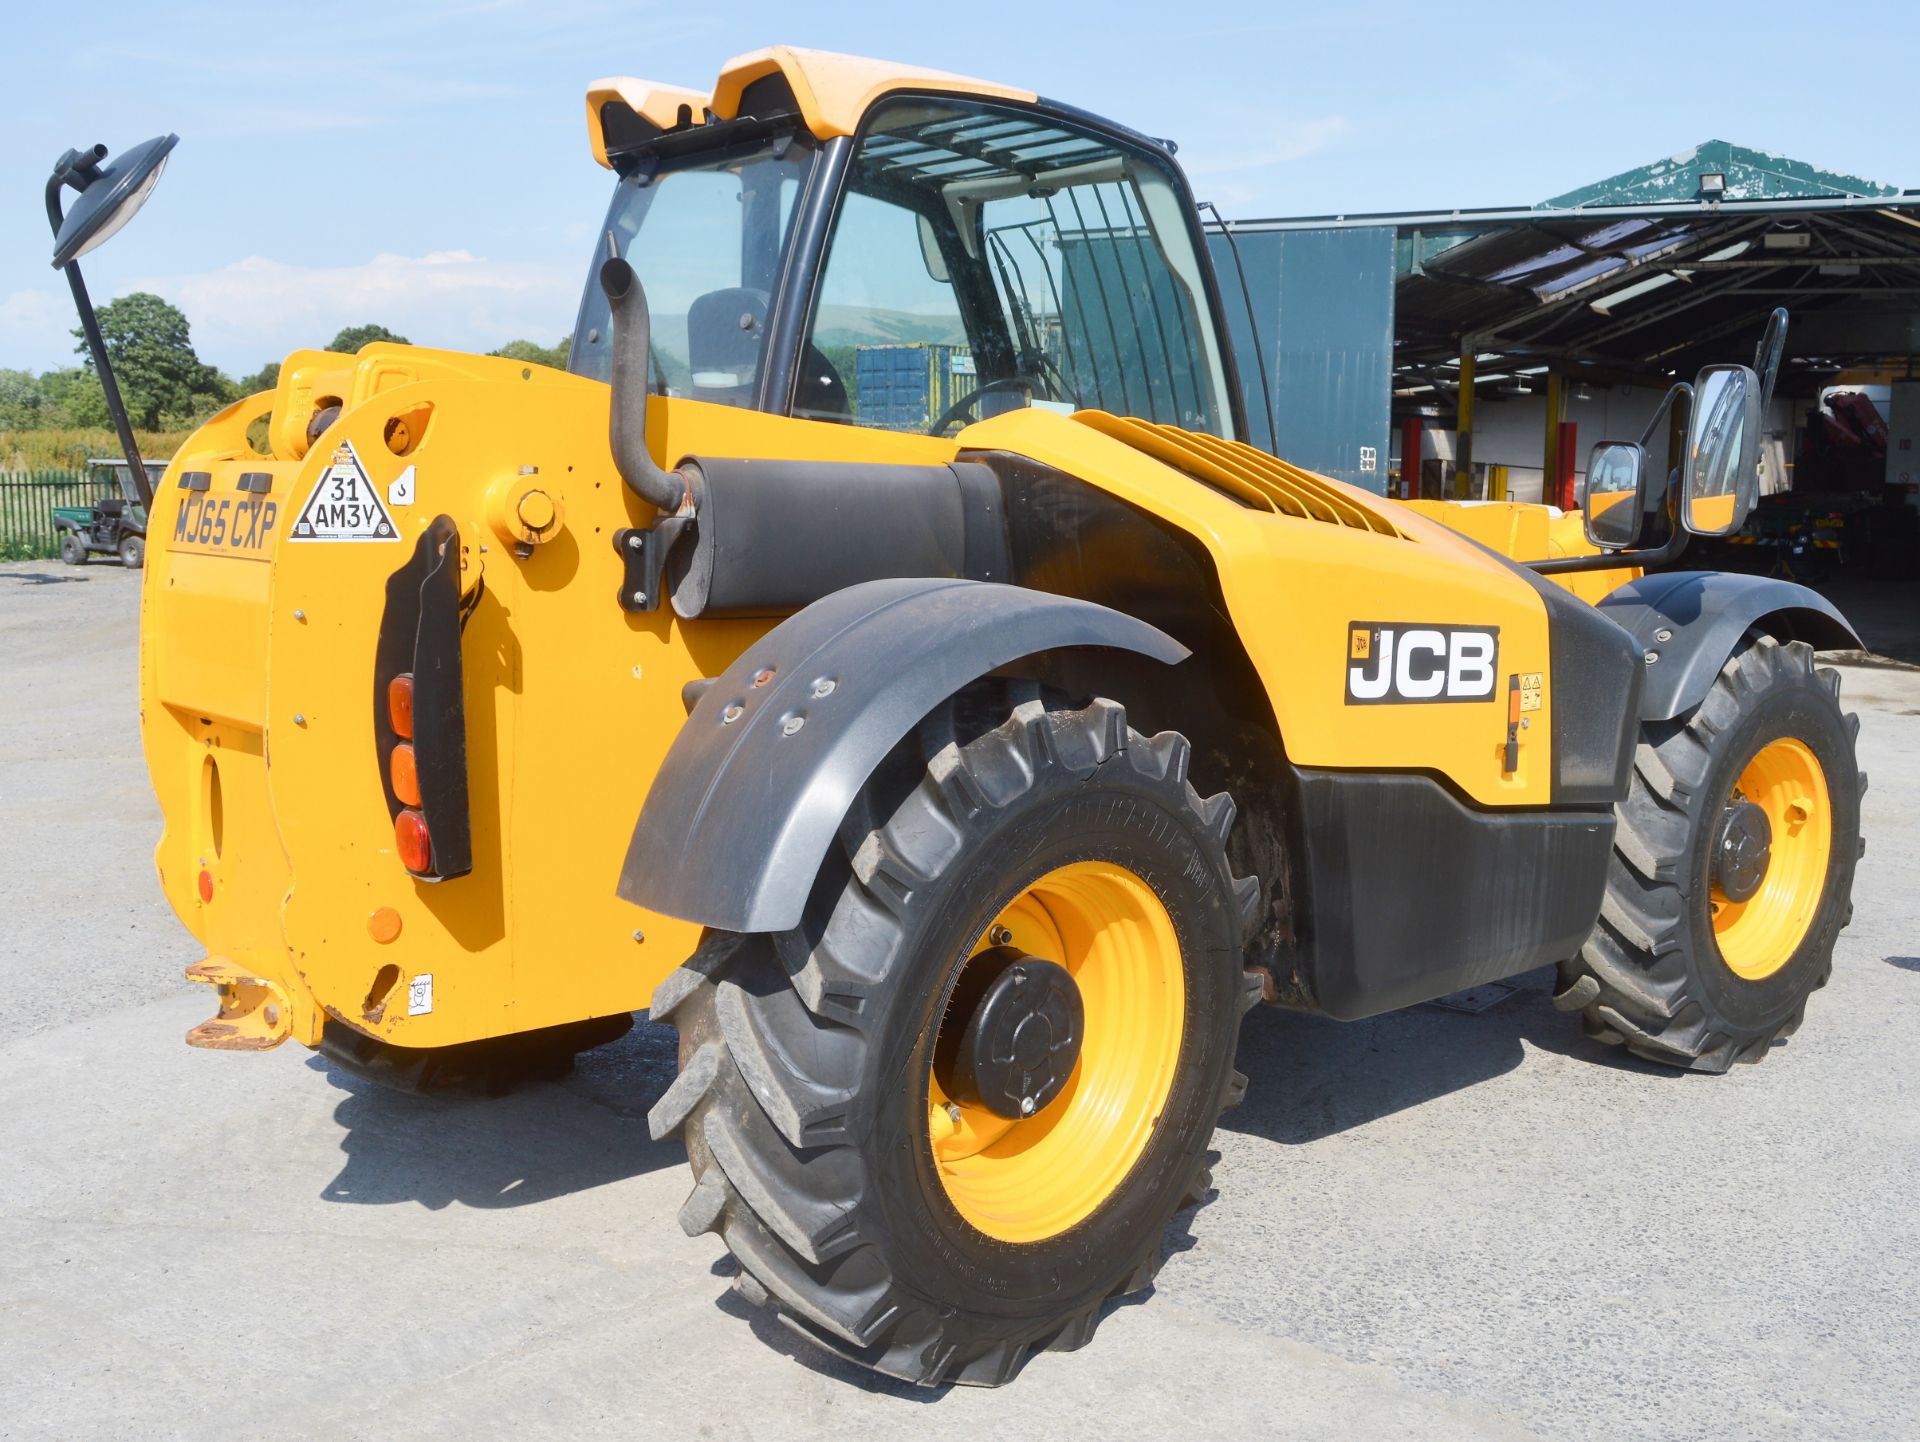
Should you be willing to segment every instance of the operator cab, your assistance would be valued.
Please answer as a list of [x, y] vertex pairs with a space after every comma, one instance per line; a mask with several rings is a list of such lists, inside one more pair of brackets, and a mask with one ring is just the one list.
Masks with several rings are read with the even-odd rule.
[[[609, 163], [620, 175], [589, 272], [614, 255], [634, 266], [651, 308], [654, 392], [828, 422], [943, 435], [975, 420], [1024, 406], [1103, 410], [1230, 438], [1241, 433], [1239, 401], [1207, 253], [1186, 183], [1166, 146], [1061, 106], [907, 91], [885, 96], [861, 111], [852, 133], [816, 138], [781, 71], [747, 84], [731, 119], [681, 106], [678, 123], [660, 129], [617, 98], [597, 111]], [[589, 274], [569, 362], [574, 372], [608, 380], [612, 364], [607, 302]]]

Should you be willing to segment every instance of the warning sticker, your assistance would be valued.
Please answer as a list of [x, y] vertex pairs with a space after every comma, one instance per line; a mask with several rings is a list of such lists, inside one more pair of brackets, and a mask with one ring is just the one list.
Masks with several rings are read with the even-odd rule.
[[391, 506], [408, 506], [414, 502], [416, 468], [410, 463], [389, 486], [387, 492], [387, 503]]
[[429, 974], [422, 974], [410, 978], [408, 994], [408, 1016], [416, 1016], [430, 1014], [433, 1009], [433, 976]]
[[397, 530], [350, 440], [339, 443], [330, 462], [290, 530], [290, 541], [358, 542], [399, 540]]

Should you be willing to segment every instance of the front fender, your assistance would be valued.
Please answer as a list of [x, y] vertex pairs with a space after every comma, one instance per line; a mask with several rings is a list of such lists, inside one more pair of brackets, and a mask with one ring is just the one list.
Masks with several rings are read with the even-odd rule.
[[653, 911], [733, 932], [765, 932], [796, 926], [821, 863], [858, 791], [893, 746], [946, 697], [998, 667], [1050, 650], [1091, 646], [1137, 652], [1170, 665], [1187, 657], [1188, 649], [1151, 625], [1091, 602], [1011, 586], [961, 580], [899, 579], [868, 582], [833, 593], [792, 616], [747, 649], [702, 695], [655, 778], [630, 842], [618, 890], [622, 898]]
[[1758, 628], [1784, 641], [1802, 640], [1820, 649], [1859, 648], [1863, 644], [1853, 627], [1828, 600], [1804, 586], [1775, 578], [1723, 572], [1677, 572], [1648, 575], [1619, 587], [1598, 603], [1601, 611], [1633, 635], [1647, 661], [1640, 713], [1643, 721], [1669, 720], [1695, 707], [1706, 695], [1723, 665], [1747, 632]]

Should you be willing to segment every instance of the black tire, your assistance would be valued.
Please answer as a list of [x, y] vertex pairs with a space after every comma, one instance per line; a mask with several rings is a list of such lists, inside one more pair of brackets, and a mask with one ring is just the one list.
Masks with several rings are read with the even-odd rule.
[[126, 536], [119, 542], [118, 553], [121, 564], [128, 569], [142, 569], [144, 561], [144, 538], [139, 536]]
[[536, 1082], [558, 1080], [572, 1071], [577, 1054], [616, 1040], [632, 1028], [632, 1015], [624, 1014], [437, 1048], [410, 1048], [384, 1042], [329, 1019], [315, 1050], [331, 1063], [352, 1074], [391, 1090], [418, 1095], [461, 1097], [496, 1097]]
[[[1234, 806], [1224, 794], [1203, 801], [1186, 780], [1188, 743], [1174, 732], [1144, 740], [1110, 700], [1067, 711], [1030, 699], [985, 717], [1002, 723], [971, 738], [931, 720], [893, 796], [920, 777], [896, 808], [868, 792], [843, 830], [844, 856], [829, 862], [804, 925], [781, 935], [709, 933], [692, 959], [659, 986], [651, 1015], [680, 1029], [680, 1077], [649, 1115], [655, 1137], [683, 1132], [696, 1182], [679, 1218], [689, 1236], [716, 1230], [740, 1266], [735, 1288], [816, 1343], [870, 1368], [922, 1384], [1002, 1385], [1040, 1348], [1071, 1349], [1089, 1340], [1109, 1299], [1146, 1288], [1159, 1268], [1165, 1224], [1207, 1195], [1206, 1149], [1220, 1111], [1238, 1101], [1246, 1082], [1232, 1067], [1239, 1018], [1258, 996], [1242, 967], [1242, 944], [1258, 888], [1233, 877], [1225, 852]], [[1017, 1245], [976, 1231], [955, 1208], [935, 1171], [926, 1126], [928, 1060], [955, 974], [998, 910], [1035, 879], [1073, 860], [1118, 861], [1153, 887], [1179, 935], [1186, 1008], [1178, 1061], [1160, 1123], [1123, 1179], [1084, 1220], [1052, 1238]]]
[[[1838, 673], [1816, 668], [1811, 647], [1752, 634], [1726, 663], [1706, 698], [1688, 714], [1643, 728], [1629, 798], [1618, 806], [1615, 846], [1600, 920], [1577, 958], [1561, 963], [1556, 1006], [1582, 1012], [1587, 1033], [1651, 1061], [1717, 1074], [1736, 1062], [1757, 1062], [1801, 1025], [1809, 995], [1828, 981], [1836, 935], [1851, 918], [1850, 891], [1861, 842], [1859, 802], [1867, 784], [1854, 755], [1859, 718], [1840, 710]], [[1811, 751], [1825, 777], [1832, 816], [1832, 837], [1821, 898], [1791, 955], [1771, 975], [1746, 980], [1727, 965], [1715, 936], [1713, 855], [1721, 819], [1743, 770], [1764, 745], [1783, 738], [1797, 739]]]
[[88, 549], [84, 541], [77, 532], [69, 530], [62, 533], [59, 544], [59, 555], [61, 560], [68, 565], [81, 565], [87, 562], [89, 555]]

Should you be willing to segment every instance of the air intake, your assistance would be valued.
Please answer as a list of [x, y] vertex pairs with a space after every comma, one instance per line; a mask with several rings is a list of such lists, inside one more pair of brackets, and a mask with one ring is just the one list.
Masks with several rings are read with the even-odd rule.
[[1403, 535], [1384, 515], [1354, 498], [1352, 491], [1336, 482], [1291, 465], [1244, 443], [1095, 410], [1082, 410], [1072, 418], [1165, 463], [1255, 509], [1399, 538]]

